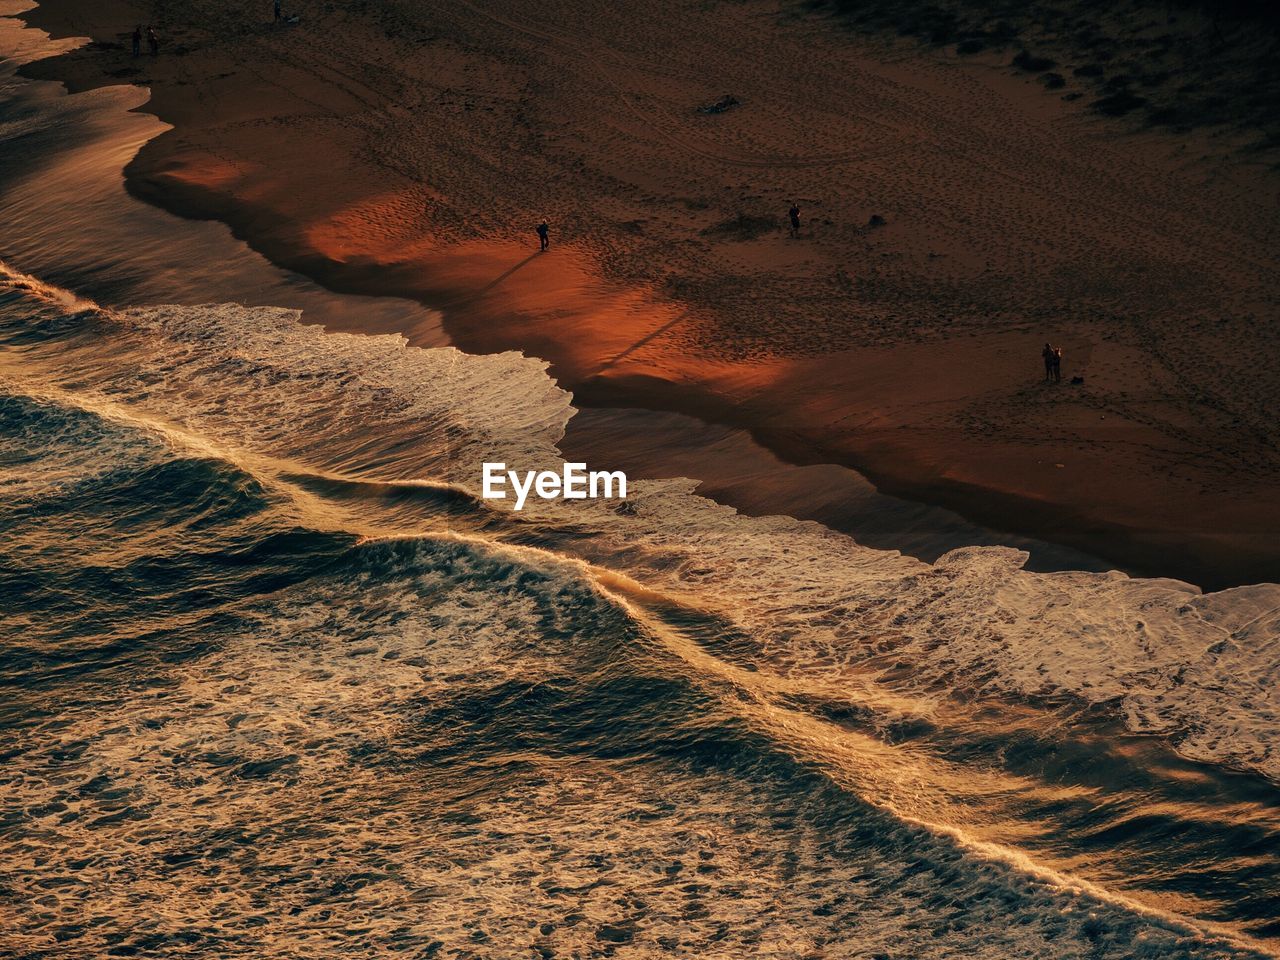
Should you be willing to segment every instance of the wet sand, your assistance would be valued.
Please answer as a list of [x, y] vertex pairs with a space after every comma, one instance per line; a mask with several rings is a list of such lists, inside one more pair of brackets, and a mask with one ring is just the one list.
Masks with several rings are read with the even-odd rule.
[[[0, 223], [4, 260], [100, 304], [116, 306], [232, 301], [301, 310], [303, 322], [334, 328], [356, 316], [362, 324], [390, 330], [412, 329], [419, 345], [448, 345], [438, 312], [397, 298], [330, 293], [300, 276], [275, 267], [232, 237], [221, 223], [183, 221], [126, 194], [120, 172], [143, 144], [164, 131], [155, 118], [135, 111], [148, 99], [147, 91], [125, 84], [70, 97], [57, 82], [23, 81], [21, 89], [1, 112], [13, 128], [43, 114], [57, 116], [58, 123], [14, 140], [0, 156]], [[559, 445], [567, 458], [625, 470], [630, 478], [697, 477], [699, 492], [751, 516], [786, 514], [855, 535], [859, 543], [932, 561], [950, 549], [981, 544], [1014, 546], [1029, 551], [1029, 570], [1108, 570], [1107, 562], [1057, 545], [1012, 536], [969, 523], [948, 510], [881, 495], [858, 472], [834, 464], [792, 467], [755, 443], [745, 431], [702, 422], [685, 415], [644, 410], [599, 408], [577, 411]], [[22, 63], [56, 50], [39, 30], [23, 28], [15, 19], [0, 19], [0, 46]]]
[[[1276, 377], [1259, 374], [1258, 358], [1275, 336], [1276, 174], [1235, 154], [1229, 136], [1138, 134], [1121, 121], [1102, 121], [1010, 69], [1000, 53], [963, 61], [909, 44], [854, 37], [823, 17], [765, 3], [630, 10], [571, 0], [531, 9], [494, 0], [439, 9], [408, 3], [338, 10], [297, 3], [301, 23], [285, 27], [195, 0], [155, 21], [165, 43], [158, 59], [129, 57], [126, 30], [151, 8], [52, 0], [26, 16], [55, 35], [88, 35], [103, 43], [26, 69], [78, 88], [123, 82], [151, 85], [148, 109], [176, 128], [146, 145], [126, 170], [131, 192], [184, 215], [223, 220], [260, 252], [337, 290], [411, 297], [443, 310], [450, 339], [472, 352], [517, 349], [546, 358], [580, 404], [678, 411], [743, 429], [789, 462], [856, 466], [884, 492], [946, 506], [992, 527], [1080, 547], [1132, 569], [1178, 576], [1209, 587], [1280, 577]], [[1067, 384], [1042, 384], [1038, 349], [1048, 339], [1065, 347]], [[552, 222], [552, 251], [536, 256], [532, 227], [543, 215]], [[794, 198], [807, 224], [795, 241], [779, 225]], [[714, 117], [695, 109], [727, 92], [742, 103]]]

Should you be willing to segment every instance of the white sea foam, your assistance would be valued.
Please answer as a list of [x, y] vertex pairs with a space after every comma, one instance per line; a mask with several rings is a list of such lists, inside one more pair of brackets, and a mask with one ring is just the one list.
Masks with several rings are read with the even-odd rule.
[[1188, 757], [1253, 769], [1280, 781], [1280, 755], [1274, 743], [1280, 724], [1280, 585], [1263, 584], [1207, 595], [1182, 582], [1086, 572], [1033, 573], [1023, 569], [1027, 554], [1004, 547], [974, 547], [951, 551], [932, 565], [864, 547], [810, 524], [727, 516], [695, 497], [660, 495], [660, 505], [649, 506], [642, 492], [628, 521], [632, 539], [676, 552], [681, 558], [666, 570], [648, 572], [648, 581], [694, 597], [714, 597], [779, 667], [838, 682], [843, 667], [907, 665], [918, 689], [943, 687], [954, 693], [1078, 698], [1091, 703], [1113, 702], [1133, 731], [1163, 734]]
[[[909, 665], [917, 685], [963, 692], [1113, 702], [1132, 730], [1162, 734], [1189, 757], [1254, 769], [1280, 781], [1280, 755], [1277, 750], [1280, 585], [1256, 585], [1209, 595], [1176, 581], [1082, 572], [1034, 573], [1022, 569], [1027, 555], [1009, 548], [975, 547], [953, 551], [932, 564], [860, 545], [817, 524], [780, 517], [750, 518], [692, 493], [692, 480], [631, 482], [626, 509], [604, 502], [539, 502], [526, 505], [526, 520], [588, 526], [596, 535], [592, 550], [647, 584], [712, 609], [739, 624], [774, 668], [839, 682], [848, 669], [881, 664], [887, 652]], [[417, 349], [398, 337], [333, 334], [300, 323], [295, 311], [226, 305], [135, 309], [118, 317], [134, 346], [121, 354], [81, 345], [72, 362], [61, 352], [55, 372], [65, 379], [91, 379], [95, 389], [233, 446], [281, 455], [367, 479], [446, 481], [480, 494], [480, 463], [493, 459], [558, 470], [561, 461], [554, 445], [572, 413], [569, 396], [547, 377], [545, 363], [510, 353], [475, 358], [451, 349]]]
[[438, 480], [457, 482], [476, 479], [480, 455], [498, 445], [528, 460], [542, 459], [571, 416], [568, 396], [545, 375], [545, 366], [511, 352], [472, 358], [452, 348], [420, 350], [394, 335], [363, 336], [325, 332], [319, 327], [300, 324], [298, 311], [224, 304], [201, 307], [160, 307], [127, 311], [123, 322], [146, 332], [169, 349], [149, 356], [131, 380], [114, 380], [110, 386], [128, 398], [168, 405], [180, 421], [246, 447], [308, 455], [320, 465], [342, 464], [355, 473], [360, 465], [351, 461], [364, 455], [367, 473], [382, 479], [407, 479], [430, 463]]

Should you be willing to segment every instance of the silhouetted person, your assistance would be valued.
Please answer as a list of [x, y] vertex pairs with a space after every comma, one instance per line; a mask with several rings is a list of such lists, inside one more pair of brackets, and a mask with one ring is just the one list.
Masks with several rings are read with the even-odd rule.
[[141, 46], [143, 37], [141, 25], [137, 25], [132, 34], [132, 54], [135, 58], [140, 56], [141, 52]]
[[1042, 350], [1042, 358], [1044, 363], [1045, 373], [1044, 380], [1048, 382], [1053, 380], [1054, 360], [1055, 359], [1054, 348], [1046, 341]]
[[536, 231], [539, 237], [541, 251], [547, 251], [549, 244], [549, 230], [548, 225], [544, 219], [537, 227]]
[[148, 26], [146, 32], [147, 40], [150, 50], [150, 52], [153, 57], [158, 55], [159, 45], [159, 40], [157, 34], [151, 26]]
[[281, 20], [282, 16], [282, 9], [281, 0], [274, 0], [273, 8], [274, 10], [274, 20], [277, 22]]
[[793, 203], [788, 212], [790, 223], [790, 231], [793, 238], [797, 237], [800, 229], [800, 209], [797, 205]]
[[1053, 347], [1052, 368], [1053, 382], [1061, 382], [1061, 371], [1062, 351], [1061, 347]]

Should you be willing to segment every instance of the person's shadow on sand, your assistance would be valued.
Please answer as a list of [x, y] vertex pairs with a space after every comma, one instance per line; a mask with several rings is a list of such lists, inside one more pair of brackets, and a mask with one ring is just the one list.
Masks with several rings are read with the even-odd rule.
[[515, 273], [540, 256], [540, 251], [531, 254], [509, 268], [488, 283], [471, 293], [453, 299], [441, 305], [441, 308], [456, 307], [477, 301], [501, 284]]
[[505, 271], [476, 292], [475, 296], [481, 296], [491, 291], [519, 270], [529, 263], [538, 258], [540, 252], [534, 252]]
[[660, 336], [688, 317], [689, 312], [685, 311], [649, 333], [614, 356], [601, 364], [591, 372], [590, 376], [596, 376], [613, 366], [648, 343]]

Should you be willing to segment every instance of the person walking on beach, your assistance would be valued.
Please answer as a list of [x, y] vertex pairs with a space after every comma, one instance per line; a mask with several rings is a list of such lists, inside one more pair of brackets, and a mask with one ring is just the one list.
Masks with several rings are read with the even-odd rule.
[[141, 45], [143, 36], [141, 25], [136, 25], [132, 35], [132, 55], [136, 58], [140, 56], [141, 52]]
[[536, 231], [539, 237], [541, 251], [546, 251], [549, 246], [549, 228], [547, 222], [544, 220], [537, 226]]
[[1053, 347], [1046, 341], [1042, 350], [1042, 356], [1045, 372], [1044, 379], [1047, 383], [1053, 380], [1054, 362], [1055, 356]]
[[1061, 347], [1056, 346], [1053, 348], [1052, 369], [1053, 381], [1056, 383], [1061, 381], [1061, 371], [1062, 351]]
[[148, 25], [146, 32], [147, 39], [151, 54], [153, 57], [158, 55], [159, 45], [159, 41], [158, 36], [152, 26]]
[[274, 10], [274, 19], [277, 23], [282, 19], [282, 7], [281, 0], [274, 0], [273, 8]]
[[800, 208], [793, 202], [788, 212], [790, 224], [790, 234], [792, 238], [798, 238], [800, 227]]

